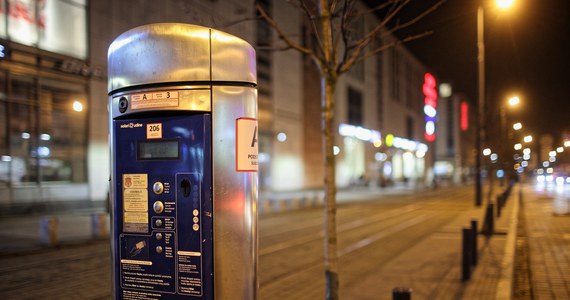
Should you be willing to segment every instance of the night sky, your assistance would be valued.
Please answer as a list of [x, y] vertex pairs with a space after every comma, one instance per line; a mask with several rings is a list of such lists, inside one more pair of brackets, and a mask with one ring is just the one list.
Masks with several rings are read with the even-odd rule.
[[[537, 135], [547, 133], [559, 140], [563, 131], [570, 132], [570, 0], [516, 0], [513, 8], [508, 11], [499, 11], [492, 1], [456, 0], [447, 0], [438, 10], [410, 28], [399, 33], [400, 37], [431, 30], [433, 34], [405, 45], [436, 75], [440, 82], [451, 82], [455, 92], [463, 92], [475, 106], [477, 99], [477, 42], [476, 15], [477, 5], [483, 3], [485, 10], [485, 26], [487, 114], [498, 121], [498, 109], [499, 101], [506, 101], [509, 96], [516, 94], [521, 98], [522, 105], [518, 108], [509, 110], [509, 120], [522, 122], [526, 133]], [[402, 20], [435, 3], [436, 0], [413, 1], [401, 16]]]

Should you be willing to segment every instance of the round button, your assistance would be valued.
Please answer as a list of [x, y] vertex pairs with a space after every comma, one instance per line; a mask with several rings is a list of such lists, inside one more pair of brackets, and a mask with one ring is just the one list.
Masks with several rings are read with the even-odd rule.
[[156, 227], [161, 227], [163, 225], [163, 221], [160, 219], [156, 219], [155, 222]]
[[160, 182], [155, 182], [153, 185], [153, 192], [156, 194], [161, 194], [164, 190], [164, 185]]
[[163, 202], [159, 201], [155, 201], [153, 205], [153, 209], [155, 213], [159, 214], [163, 212], [164, 210], [164, 206]]
[[160, 254], [161, 252], [162, 254], [163, 250], [162, 246], [157, 246], [156, 248], [156, 252]]
[[155, 237], [156, 237], [157, 240], [162, 240], [163, 236], [162, 233], [156, 233]]

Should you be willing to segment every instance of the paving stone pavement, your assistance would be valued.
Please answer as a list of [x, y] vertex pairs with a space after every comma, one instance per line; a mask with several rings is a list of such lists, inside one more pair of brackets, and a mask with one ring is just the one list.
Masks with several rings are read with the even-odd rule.
[[526, 223], [526, 228], [530, 253], [530, 279], [532, 287], [533, 299], [570, 299], [570, 197], [569, 187], [559, 186], [539, 185], [525, 187], [522, 204], [523, 213]]

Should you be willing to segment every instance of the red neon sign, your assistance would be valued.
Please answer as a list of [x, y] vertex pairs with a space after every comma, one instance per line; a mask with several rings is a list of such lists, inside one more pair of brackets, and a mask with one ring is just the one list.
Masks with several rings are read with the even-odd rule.
[[460, 105], [460, 127], [462, 131], [466, 131], [468, 128], [468, 105], [466, 101], [462, 101]]
[[438, 96], [436, 88], [436, 81], [434, 76], [429, 73], [425, 73], [424, 78], [424, 82], [422, 88], [423, 93], [425, 97], [424, 104], [424, 112], [426, 113], [425, 120], [426, 120], [424, 138], [429, 142], [433, 142], [435, 139], [435, 122], [437, 102], [437, 98]]

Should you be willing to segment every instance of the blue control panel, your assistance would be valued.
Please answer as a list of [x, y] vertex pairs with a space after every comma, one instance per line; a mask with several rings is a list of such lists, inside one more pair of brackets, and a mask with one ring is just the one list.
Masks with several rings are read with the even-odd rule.
[[211, 114], [191, 114], [183, 115], [113, 120], [114, 194], [113, 221], [115, 225], [113, 233], [115, 249], [115, 298], [136, 300], [159, 299], [213, 299], [213, 248], [211, 136]]

